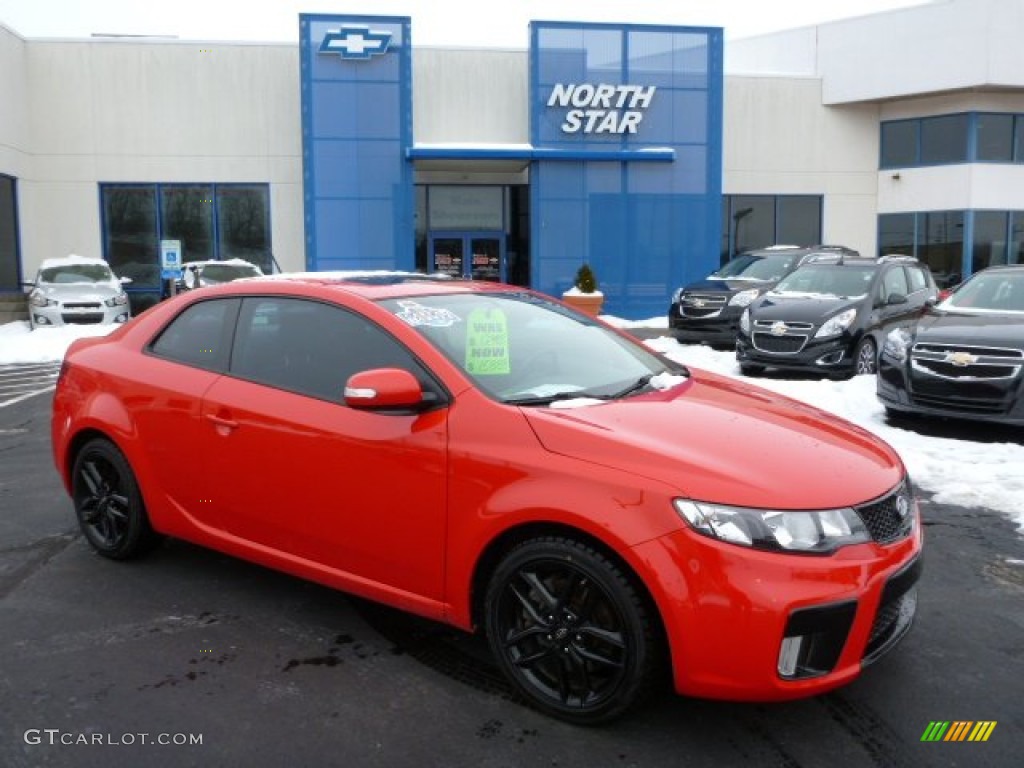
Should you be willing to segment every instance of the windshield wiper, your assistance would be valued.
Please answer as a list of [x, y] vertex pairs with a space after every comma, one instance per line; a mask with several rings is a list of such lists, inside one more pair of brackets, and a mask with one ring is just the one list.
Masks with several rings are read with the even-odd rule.
[[501, 401], [506, 404], [521, 406], [541, 406], [548, 405], [556, 401], [562, 401], [582, 398], [591, 399], [606, 400], [610, 397], [601, 395], [596, 396], [582, 391], [572, 391], [570, 392], [560, 392], [552, 395], [516, 397], [506, 398]]
[[640, 391], [647, 387], [655, 376], [660, 374], [649, 373], [641, 377], [625, 388], [617, 392], [610, 396], [611, 399], [619, 399]]

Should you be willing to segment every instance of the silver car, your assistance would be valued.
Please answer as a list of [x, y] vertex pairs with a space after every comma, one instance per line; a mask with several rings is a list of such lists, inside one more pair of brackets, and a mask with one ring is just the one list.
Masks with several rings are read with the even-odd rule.
[[45, 260], [40, 267], [28, 300], [29, 317], [32, 330], [42, 327], [56, 327], [71, 324], [125, 323], [130, 317], [128, 298], [122, 286], [131, 279], [116, 277], [105, 260], [71, 255], [67, 257]]

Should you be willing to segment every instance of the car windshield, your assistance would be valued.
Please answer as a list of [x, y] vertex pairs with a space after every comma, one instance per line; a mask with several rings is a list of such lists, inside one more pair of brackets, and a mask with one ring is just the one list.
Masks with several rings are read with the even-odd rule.
[[39, 282], [44, 283], [60, 284], [108, 282], [114, 279], [109, 267], [103, 264], [67, 264], [40, 269]]
[[536, 295], [525, 293], [477, 293], [385, 300], [380, 303], [421, 334], [470, 377], [482, 391], [503, 402], [522, 405], [545, 405], [561, 400], [585, 398], [607, 399], [628, 396], [652, 386], [663, 388], [676, 382], [672, 375], [686, 375], [685, 368], [661, 358], [590, 319]]
[[780, 293], [818, 295], [852, 298], [867, 295], [871, 282], [877, 271], [873, 265], [857, 266], [815, 265], [806, 265], [799, 268], [778, 283], [773, 292]]
[[979, 273], [968, 280], [944, 301], [940, 305], [944, 310], [1005, 312], [1024, 313], [1024, 270], [1011, 272], [1001, 271]]
[[207, 264], [202, 270], [202, 281], [209, 283], [217, 283], [228, 282], [244, 278], [261, 276], [261, 271], [249, 264], [224, 264]]
[[797, 257], [793, 254], [755, 254], [749, 253], [738, 256], [710, 275], [711, 279], [734, 279], [768, 281], [774, 281], [780, 279], [792, 266]]

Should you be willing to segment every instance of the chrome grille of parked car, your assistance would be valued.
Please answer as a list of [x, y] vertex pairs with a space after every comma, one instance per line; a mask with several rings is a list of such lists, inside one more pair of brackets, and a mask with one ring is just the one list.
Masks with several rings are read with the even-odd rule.
[[795, 354], [802, 350], [809, 337], [809, 331], [814, 328], [811, 323], [797, 322], [756, 320], [754, 324], [755, 328], [752, 338], [753, 346], [760, 351], [781, 354]]
[[709, 318], [717, 316], [727, 304], [727, 297], [717, 294], [684, 293], [680, 302], [680, 312], [682, 316], [698, 318]]
[[1009, 348], [983, 347], [929, 343], [918, 343], [913, 348], [911, 355], [911, 363], [914, 370], [923, 374], [953, 380], [984, 380], [1007, 379], [1016, 377], [1024, 366], [1024, 350]]
[[866, 505], [855, 508], [874, 541], [881, 544], [887, 544], [909, 535], [913, 528], [914, 520], [911, 498], [904, 484], [885, 497]]

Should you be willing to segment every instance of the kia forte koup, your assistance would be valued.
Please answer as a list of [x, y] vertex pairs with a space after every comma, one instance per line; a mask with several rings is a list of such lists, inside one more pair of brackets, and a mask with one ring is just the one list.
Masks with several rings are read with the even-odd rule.
[[325, 273], [259, 278], [188, 293], [159, 305], [107, 337], [76, 341], [65, 356], [51, 414], [54, 456], [86, 539], [100, 554], [117, 561], [141, 555], [165, 536], [176, 537], [487, 636], [497, 663], [526, 702], [571, 723], [594, 724], [620, 716], [669, 680], [679, 694], [737, 700], [783, 700], [820, 693], [849, 682], [903, 638], [914, 617], [922, 540], [919, 513], [904, 466], [892, 448], [863, 430], [806, 405], [729, 378], [681, 367], [616, 330], [541, 294], [510, 286], [398, 275]]

